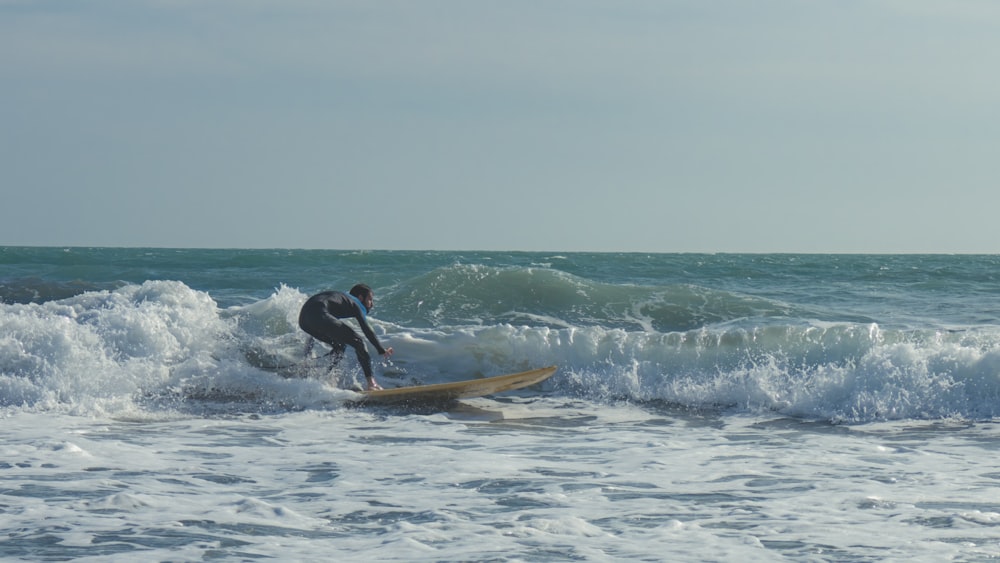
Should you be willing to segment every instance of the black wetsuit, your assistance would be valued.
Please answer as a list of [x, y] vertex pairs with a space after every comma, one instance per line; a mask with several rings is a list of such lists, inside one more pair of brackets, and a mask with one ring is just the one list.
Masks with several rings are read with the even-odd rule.
[[385, 354], [385, 350], [367, 322], [367, 311], [364, 305], [356, 298], [349, 294], [337, 291], [327, 291], [315, 295], [309, 298], [300, 311], [299, 322], [300, 328], [315, 338], [330, 345], [337, 360], [344, 355], [345, 346], [351, 346], [355, 351], [366, 378], [373, 378], [371, 359], [364, 342], [353, 328], [339, 319], [353, 318], [357, 320], [364, 334], [380, 355]]

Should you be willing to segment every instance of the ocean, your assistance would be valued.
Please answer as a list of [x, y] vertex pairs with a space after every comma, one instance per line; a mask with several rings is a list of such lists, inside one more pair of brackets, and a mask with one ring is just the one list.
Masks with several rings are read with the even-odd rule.
[[[0, 559], [42, 561], [847, 561], [996, 561], [1000, 552], [1000, 256], [960, 255], [657, 254], [0, 247]], [[453, 381], [558, 365], [555, 376], [532, 388], [440, 406], [357, 407], [353, 387], [364, 381], [352, 353], [332, 369], [319, 351], [305, 356], [306, 335], [296, 327], [298, 309], [310, 294], [362, 282], [376, 290], [372, 328], [396, 354], [375, 364], [376, 377], [384, 387]]]

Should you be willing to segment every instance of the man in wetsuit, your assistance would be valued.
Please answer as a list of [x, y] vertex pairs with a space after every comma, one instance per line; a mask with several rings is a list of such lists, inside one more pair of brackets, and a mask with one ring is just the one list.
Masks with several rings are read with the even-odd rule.
[[372, 343], [379, 354], [387, 358], [393, 353], [393, 348], [383, 348], [367, 321], [367, 315], [374, 307], [374, 293], [367, 285], [357, 284], [347, 293], [336, 291], [326, 291], [310, 297], [302, 307], [299, 318], [299, 327], [313, 337], [331, 346], [335, 364], [343, 357], [347, 345], [351, 346], [355, 351], [366, 378], [368, 391], [382, 388], [374, 379], [370, 356], [364, 342], [352, 327], [339, 319], [355, 318], [368, 340]]

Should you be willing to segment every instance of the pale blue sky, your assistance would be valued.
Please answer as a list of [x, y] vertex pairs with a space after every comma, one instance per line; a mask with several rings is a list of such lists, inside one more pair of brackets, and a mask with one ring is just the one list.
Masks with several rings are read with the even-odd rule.
[[53, 1], [0, 0], [0, 183], [0, 245], [37, 245], [707, 252], [1000, 252], [1000, 2], [985, 0], [524, 1], [428, 0], [371, 1], [137, 0]]

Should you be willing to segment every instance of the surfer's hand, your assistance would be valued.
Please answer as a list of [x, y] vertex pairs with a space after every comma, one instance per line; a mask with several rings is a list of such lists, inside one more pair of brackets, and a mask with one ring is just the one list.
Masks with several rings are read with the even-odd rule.
[[384, 353], [382, 354], [384, 358], [389, 358], [393, 353], [393, 348], [391, 347], [387, 347], [389, 348], [386, 348]]

